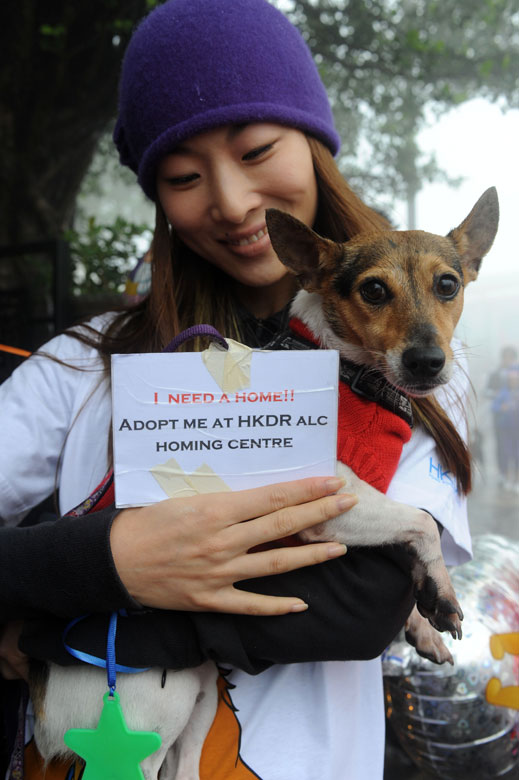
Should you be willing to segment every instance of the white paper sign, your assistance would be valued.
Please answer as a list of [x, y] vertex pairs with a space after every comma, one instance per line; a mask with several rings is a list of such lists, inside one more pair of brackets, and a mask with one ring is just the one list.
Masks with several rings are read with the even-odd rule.
[[145, 505], [170, 497], [248, 488], [311, 476], [335, 474], [338, 394], [338, 353], [332, 350], [272, 351], [251, 350], [231, 342], [235, 348], [228, 353], [218, 348], [199, 353], [112, 355], [112, 384], [115, 488], [117, 507]]

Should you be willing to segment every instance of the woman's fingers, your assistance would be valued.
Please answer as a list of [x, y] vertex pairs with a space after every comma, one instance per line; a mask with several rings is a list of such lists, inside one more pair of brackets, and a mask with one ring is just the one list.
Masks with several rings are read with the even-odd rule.
[[240, 590], [230, 587], [218, 594], [214, 606], [210, 610], [232, 614], [238, 614], [272, 616], [301, 612], [306, 610], [309, 606], [303, 601], [296, 598], [271, 596]]
[[334, 494], [299, 505], [289, 506], [253, 520], [233, 526], [232, 531], [234, 543], [242, 549], [249, 549], [258, 545], [281, 539], [296, 534], [305, 529], [330, 520], [351, 508], [358, 501], [355, 496], [348, 494]]
[[[316, 477], [234, 492], [222, 493], [212, 495], [213, 508], [216, 513], [221, 513], [226, 519], [226, 525], [232, 525], [249, 519], [271, 514], [287, 507], [303, 504], [334, 493], [344, 485], [344, 480], [337, 477]], [[205, 506], [207, 495], [193, 497], [201, 506]]]
[[191, 595], [192, 599], [190, 609], [197, 611], [212, 611], [253, 614], [276, 615], [306, 609], [305, 603], [297, 597], [269, 597], [235, 588], [235, 583], [254, 578], [278, 574], [324, 562], [346, 554], [346, 546], [335, 542], [283, 547], [240, 555], [225, 562], [214, 572], [208, 583], [201, 578], [192, 583]]
[[243, 580], [272, 575], [286, 572], [324, 562], [344, 555], [347, 550], [345, 545], [335, 542], [321, 542], [317, 543], [286, 547], [278, 547], [274, 549], [251, 553], [236, 560], [234, 566], [237, 575], [236, 582]]
[[[240, 558], [241, 569], [238, 581], [281, 573], [316, 564], [340, 557], [346, 553], [346, 546], [338, 543], [318, 543], [277, 549], [249, 554]], [[206, 607], [212, 611], [223, 611], [228, 613], [272, 616], [304, 611], [309, 607], [303, 600], [296, 597], [269, 596], [239, 589], [232, 586], [213, 593], [212, 600]]]
[[211, 610], [253, 613], [261, 608], [261, 614], [283, 614], [303, 605], [300, 599], [268, 598], [251, 593], [245, 598], [233, 584], [245, 579], [265, 576], [315, 564], [344, 553], [345, 548], [323, 543], [249, 553], [250, 548], [271, 543], [336, 517], [356, 503], [356, 497], [334, 493], [345, 483], [338, 478], [311, 478], [250, 490], [219, 494], [206, 494], [186, 499], [170, 499], [148, 507], [122, 510], [114, 519], [110, 536], [113, 559], [121, 580], [131, 595], [142, 604], [163, 609]]

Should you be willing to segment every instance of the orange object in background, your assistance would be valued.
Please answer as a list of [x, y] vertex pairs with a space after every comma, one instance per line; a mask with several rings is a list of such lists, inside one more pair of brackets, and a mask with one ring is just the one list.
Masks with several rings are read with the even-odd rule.
[[19, 348], [8, 346], [0, 343], [0, 351], [2, 351], [24, 357], [27, 357], [31, 355], [31, 352]]

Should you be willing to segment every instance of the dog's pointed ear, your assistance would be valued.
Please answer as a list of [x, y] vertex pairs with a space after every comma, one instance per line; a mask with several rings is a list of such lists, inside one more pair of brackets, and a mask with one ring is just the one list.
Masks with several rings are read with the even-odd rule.
[[497, 192], [495, 187], [491, 187], [484, 192], [464, 221], [456, 228], [451, 231], [448, 235], [454, 242], [461, 258], [462, 265], [468, 277], [468, 282], [477, 278], [482, 259], [490, 249], [496, 235], [499, 221], [499, 206]]
[[310, 292], [318, 291], [322, 287], [322, 282], [327, 270], [334, 266], [338, 251], [338, 245], [331, 241], [320, 236], [296, 218], [280, 210], [269, 208], [266, 212], [266, 223], [272, 245], [281, 262], [296, 276], [302, 288]]

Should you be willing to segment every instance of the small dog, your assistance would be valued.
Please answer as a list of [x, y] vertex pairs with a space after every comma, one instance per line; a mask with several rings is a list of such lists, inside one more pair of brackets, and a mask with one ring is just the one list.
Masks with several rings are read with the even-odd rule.
[[[477, 278], [481, 262], [493, 243], [498, 227], [499, 209], [496, 188], [489, 188], [480, 198], [464, 221], [445, 237], [421, 231], [390, 231], [358, 234], [346, 243], [339, 244], [322, 238], [293, 217], [275, 209], [267, 210], [266, 219], [272, 244], [279, 258], [296, 277], [302, 289], [295, 298], [291, 312], [303, 325], [303, 330], [324, 348], [337, 349], [343, 358], [381, 373], [389, 385], [409, 396], [421, 397], [429, 394], [452, 378], [454, 359], [450, 343], [462, 311], [464, 286]], [[421, 655], [437, 663], [454, 662], [437, 631], [446, 631], [461, 639], [462, 611], [457, 602], [441, 553], [439, 533], [433, 519], [428, 513], [391, 501], [372, 488], [344, 463], [338, 463], [338, 473], [347, 479], [345, 489], [359, 496], [358, 504], [342, 516], [302, 532], [304, 541], [331, 540], [355, 546], [368, 546], [395, 543], [407, 545], [412, 557], [412, 574], [417, 604], [406, 623], [406, 637]]]
[[[464, 286], [477, 277], [481, 261], [493, 243], [498, 223], [497, 192], [493, 187], [484, 193], [465, 220], [445, 238], [420, 231], [389, 231], [358, 235], [343, 245], [322, 238], [292, 216], [270, 208], [265, 215], [272, 244], [281, 261], [295, 274], [302, 288], [296, 297], [291, 311], [321, 347], [339, 350], [341, 356], [359, 366], [375, 367], [392, 387], [412, 396], [428, 395], [451, 378], [454, 358], [449, 344], [462, 311]], [[441, 554], [440, 537], [435, 521], [427, 512], [392, 501], [341, 463], [337, 472], [346, 478], [346, 490], [359, 496], [358, 504], [343, 515], [300, 534], [304, 541], [335, 540], [354, 546], [376, 546], [395, 543], [406, 545], [410, 551], [417, 604], [406, 624], [407, 635], [420, 653], [438, 663], [453, 661], [437, 630], [461, 637], [461, 621], [463, 616]], [[216, 668], [208, 661], [201, 668], [168, 674], [164, 688], [160, 685], [161, 670], [119, 676], [118, 688], [125, 703], [125, 714], [129, 729], [158, 731], [162, 737], [162, 748], [141, 763], [147, 780], [168, 779], [193, 780], [197, 777], [202, 746], [216, 710]], [[35, 740], [44, 760], [73, 757], [62, 741], [67, 728], [95, 728], [99, 715], [99, 703], [107, 687], [104, 673], [91, 667], [59, 667], [51, 665], [42, 686], [33, 687], [32, 694], [36, 715]]]

